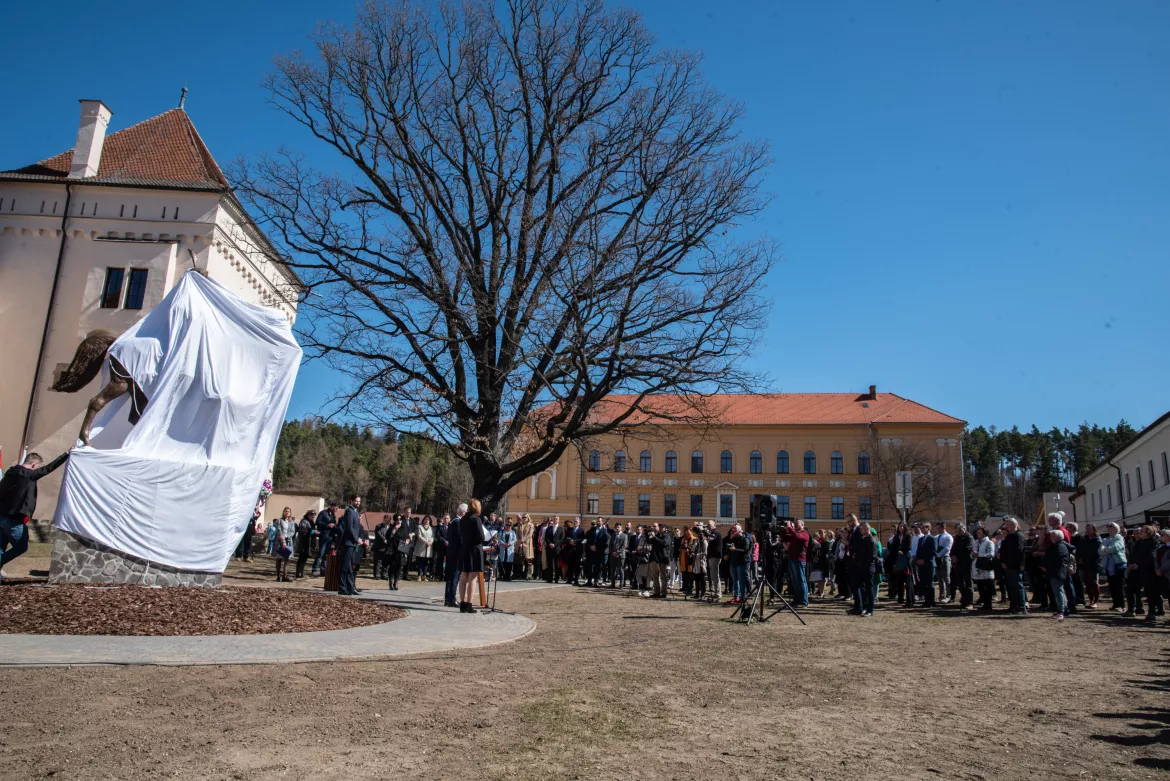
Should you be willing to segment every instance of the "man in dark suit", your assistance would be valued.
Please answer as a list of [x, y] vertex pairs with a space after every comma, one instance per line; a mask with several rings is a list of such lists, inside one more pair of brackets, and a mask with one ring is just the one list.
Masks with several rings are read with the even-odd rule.
[[37, 500], [37, 481], [60, 467], [70, 455], [66, 452], [48, 464], [42, 465], [42, 457], [36, 453], [29, 453], [23, 464], [8, 468], [0, 482], [0, 567], [26, 552], [29, 544], [27, 526], [28, 521], [35, 511]]
[[864, 612], [861, 586], [863, 576], [860, 570], [861, 564], [863, 532], [856, 515], [851, 513], [847, 517], [846, 531], [847, 563], [846, 569], [848, 580], [848, 587], [852, 595], [854, 605], [850, 613], [860, 615]]
[[607, 528], [601, 525], [598, 519], [594, 519], [585, 540], [587, 570], [586, 574], [587, 580], [587, 585], [597, 587], [601, 585], [602, 574], [602, 564], [609, 549], [610, 534]]
[[566, 582], [570, 582], [574, 585], [579, 585], [579, 578], [581, 566], [581, 558], [584, 545], [584, 532], [580, 525], [579, 518], [575, 518], [569, 522], [565, 534], [564, 543], [567, 548], [563, 552], [567, 559]]
[[560, 578], [559, 560], [562, 546], [565, 536], [565, 530], [560, 524], [559, 516], [554, 516], [551, 524], [546, 528], [543, 538], [545, 557], [545, 567], [544, 580], [551, 583], [559, 582]]
[[462, 539], [460, 529], [460, 521], [462, 517], [468, 510], [467, 504], [459, 504], [454, 519], [448, 524], [447, 537], [446, 571], [444, 599], [444, 605], [448, 607], [459, 607], [456, 597], [457, 587], [460, 575], [460, 559], [462, 548]]
[[931, 534], [931, 523], [922, 523], [923, 534], [919, 539], [915, 555], [915, 563], [917, 567], [924, 600], [923, 607], [935, 607], [935, 594], [934, 581], [937, 546], [935, 538]]
[[355, 495], [351, 499], [337, 528], [337, 541], [339, 556], [339, 595], [348, 596], [355, 596], [360, 593], [356, 587], [355, 576], [355, 569], [358, 562], [358, 549], [362, 542], [362, 529], [360, 514], [361, 497]]
[[317, 577], [324, 572], [324, 563], [329, 552], [333, 547], [335, 530], [337, 525], [336, 512], [338, 508], [337, 502], [330, 502], [328, 506], [317, 515], [315, 523], [318, 539], [318, 552], [311, 571], [311, 577]]
[[856, 567], [860, 597], [860, 617], [871, 617], [873, 613], [876, 587], [874, 581], [874, 576], [877, 572], [880, 565], [877, 554], [878, 544], [872, 530], [868, 523], [864, 522], [859, 524], [860, 536], [857, 542]]
[[435, 528], [432, 548], [431, 579], [443, 578], [445, 581], [444, 572], [444, 567], [446, 559], [446, 552], [448, 541], [450, 518], [448, 514], [444, 514], [438, 526]]

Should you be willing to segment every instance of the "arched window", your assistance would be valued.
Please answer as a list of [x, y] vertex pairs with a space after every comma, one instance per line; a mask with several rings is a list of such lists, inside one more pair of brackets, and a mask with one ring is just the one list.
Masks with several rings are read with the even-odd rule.
[[600, 454], [598, 450], [591, 450], [588, 459], [588, 471], [600, 471]]
[[703, 473], [703, 452], [696, 450], [691, 453], [691, 473]]
[[613, 471], [618, 472], [626, 472], [626, 452], [623, 450], [619, 450], [615, 453], [614, 460]]
[[816, 474], [816, 456], [815, 452], [810, 450], [804, 453], [804, 474]]
[[750, 455], [750, 472], [753, 474], [758, 474], [762, 473], [762, 454], [758, 451], [753, 451]]
[[731, 451], [726, 450], [722, 452], [720, 465], [721, 473], [731, 473], [733, 470], [733, 457]]
[[777, 455], [777, 474], [789, 474], [789, 453], [785, 450], [780, 450]]
[[670, 473], [677, 473], [677, 455], [675, 451], [671, 450], [665, 454], [665, 472]]
[[862, 450], [858, 455], [858, 474], [871, 474], [871, 463], [869, 454]]
[[831, 474], [843, 474], [843, 454], [839, 451], [833, 451], [831, 454]]
[[652, 458], [649, 450], [643, 450], [640, 455], [639, 468], [641, 472], [652, 472]]

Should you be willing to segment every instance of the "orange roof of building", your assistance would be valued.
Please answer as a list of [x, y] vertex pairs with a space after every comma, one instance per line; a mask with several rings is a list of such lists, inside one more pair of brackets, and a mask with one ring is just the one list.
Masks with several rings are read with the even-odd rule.
[[[716, 425], [852, 425], [881, 424], [938, 424], [965, 425], [964, 421], [892, 393], [859, 394], [851, 393], [779, 393], [775, 394], [719, 394], [690, 397], [671, 395], [649, 396], [640, 403], [641, 410], [633, 413], [623, 425], [682, 423], [701, 421]], [[632, 395], [612, 395], [594, 407], [589, 417], [596, 422], [608, 422], [627, 409], [636, 397]]]
[[[159, 115], [108, 135], [105, 139], [96, 176], [78, 180], [88, 183], [164, 186], [211, 190], [228, 190], [230, 185], [183, 109], [171, 109]], [[74, 150], [67, 150], [37, 163], [4, 174], [7, 179], [59, 180], [68, 177]]]

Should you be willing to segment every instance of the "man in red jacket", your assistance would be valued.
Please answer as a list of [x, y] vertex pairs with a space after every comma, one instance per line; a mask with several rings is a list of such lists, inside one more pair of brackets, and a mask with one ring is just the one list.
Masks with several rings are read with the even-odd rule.
[[780, 529], [780, 536], [785, 545], [787, 564], [787, 572], [795, 603], [795, 607], [808, 607], [808, 589], [806, 567], [806, 559], [810, 538], [802, 519], [794, 522], [790, 521], [785, 523], [784, 527]]
[[[29, 544], [27, 526], [28, 519], [35, 511], [37, 500], [37, 481], [62, 465], [69, 456], [68, 451], [44, 466], [38, 453], [29, 453], [23, 464], [9, 468], [0, 481], [0, 567], [26, 552]], [[4, 577], [0, 571], [0, 581]]]

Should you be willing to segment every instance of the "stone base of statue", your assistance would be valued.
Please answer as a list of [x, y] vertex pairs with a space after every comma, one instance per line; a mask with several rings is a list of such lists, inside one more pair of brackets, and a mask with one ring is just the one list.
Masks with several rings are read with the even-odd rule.
[[110, 585], [217, 587], [221, 585], [223, 574], [181, 570], [161, 565], [121, 553], [102, 544], [58, 529], [55, 534], [50, 566], [49, 584], [76, 583]]

